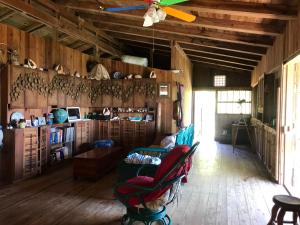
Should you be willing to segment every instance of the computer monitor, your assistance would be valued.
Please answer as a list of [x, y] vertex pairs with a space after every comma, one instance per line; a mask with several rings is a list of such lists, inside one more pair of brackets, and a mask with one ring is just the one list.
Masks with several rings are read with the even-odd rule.
[[81, 119], [80, 114], [80, 107], [67, 107], [66, 109], [68, 113], [68, 120], [69, 122], [76, 121], [80, 120]]

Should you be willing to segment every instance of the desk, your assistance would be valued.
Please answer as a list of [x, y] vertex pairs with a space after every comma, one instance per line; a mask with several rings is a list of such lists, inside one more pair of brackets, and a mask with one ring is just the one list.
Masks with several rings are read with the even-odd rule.
[[234, 151], [234, 150], [236, 143], [238, 132], [238, 131], [242, 129], [246, 129], [247, 133], [251, 146], [252, 146], [252, 142], [251, 137], [249, 130], [249, 128], [247, 124], [232, 124], [232, 139], [233, 153]]

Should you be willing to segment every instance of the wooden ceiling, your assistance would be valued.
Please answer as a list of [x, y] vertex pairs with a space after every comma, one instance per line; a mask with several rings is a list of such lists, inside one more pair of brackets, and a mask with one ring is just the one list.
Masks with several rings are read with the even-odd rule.
[[[191, 0], [173, 7], [193, 14], [197, 16], [196, 22], [188, 23], [168, 16], [166, 20], [148, 28], [143, 27], [143, 16], [146, 10], [142, 9], [122, 12], [107, 12], [99, 10], [99, 6], [107, 7], [145, 4], [143, 0], [58, 0], [34, 0], [28, 1], [8, 0], [0, 0], [5, 7], [0, 9], [0, 21], [9, 23], [29, 32], [45, 32], [50, 29], [55, 30], [55, 38], [64, 44], [82, 51], [94, 47], [113, 56], [119, 56], [123, 53], [128, 53], [129, 49], [140, 48], [145, 49], [151, 53], [154, 45], [156, 54], [170, 55], [170, 46], [176, 42], [181, 46], [192, 61], [206, 65], [210, 65], [244, 71], [252, 71], [259, 61], [273, 43], [276, 37], [282, 33], [287, 21], [297, 19], [297, 8], [298, 0], [240, 0], [236, 1], [230, 0]], [[25, 27], [18, 23], [20, 15], [27, 17], [32, 21]], [[52, 35], [49, 31], [47, 35]]]

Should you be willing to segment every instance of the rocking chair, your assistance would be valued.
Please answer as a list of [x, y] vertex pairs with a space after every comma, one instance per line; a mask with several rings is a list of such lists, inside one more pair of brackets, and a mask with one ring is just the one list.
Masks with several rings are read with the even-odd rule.
[[121, 225], [131, 225], [138, 221], [140, 221], [146, 225], [150, 225], [156, 221], [160, 222], [164, 225], [171, 225], [172, 223], [171, 219], [166, 212], [166, 205], [173, 201], [176, 197], [180, 186], [182, 182], [187, 182], [187, 175], [191, 167], [192, 157], [197, 148], [199, 143], [195, 143], [191, 148], [187, 145], [178, 145], [165, 156], [161, 164], [157, 169], [154, 177], [143, 176], [139, 176], [129, 179], [125, 182], [117, 184], [114, 189], [114, 193], [117, 199], [127, 207], [127, 213], [122, 218]]

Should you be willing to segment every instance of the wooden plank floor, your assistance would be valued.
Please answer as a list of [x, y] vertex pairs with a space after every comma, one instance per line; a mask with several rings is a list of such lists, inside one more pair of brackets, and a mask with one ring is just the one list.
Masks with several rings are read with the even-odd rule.
[[[189, 178], [189, 183], [184, 186], [178, 202], [168, 206], [168, 213], [173, 219], [174, 225], [266, 225], [269, 218], [272, 205], [272, 196], [279, 193], [286, 194], [285, 188], [270, 181], [261, 165], [257, 160], [255, 155], [247, 151], [237, 149], [233, 155], [231, 145], [222, 145], [212, 142], [210, 143], [202, 143], [197, 152], [194, 159], [194, 165]], [[125, 208], [112, 197], [112, 187], [115, 181], [116, 174], [113, 172], [97, 182], [83, 180], [73, 181], [72, 176], [72, 169], [69, 165], [61, 169], [46, 175], [25, 181], [0, 189], [0, 225], [97, 225], [101, 224], [114, 225], [120, 224], [120, 218], [125, 212]]]

